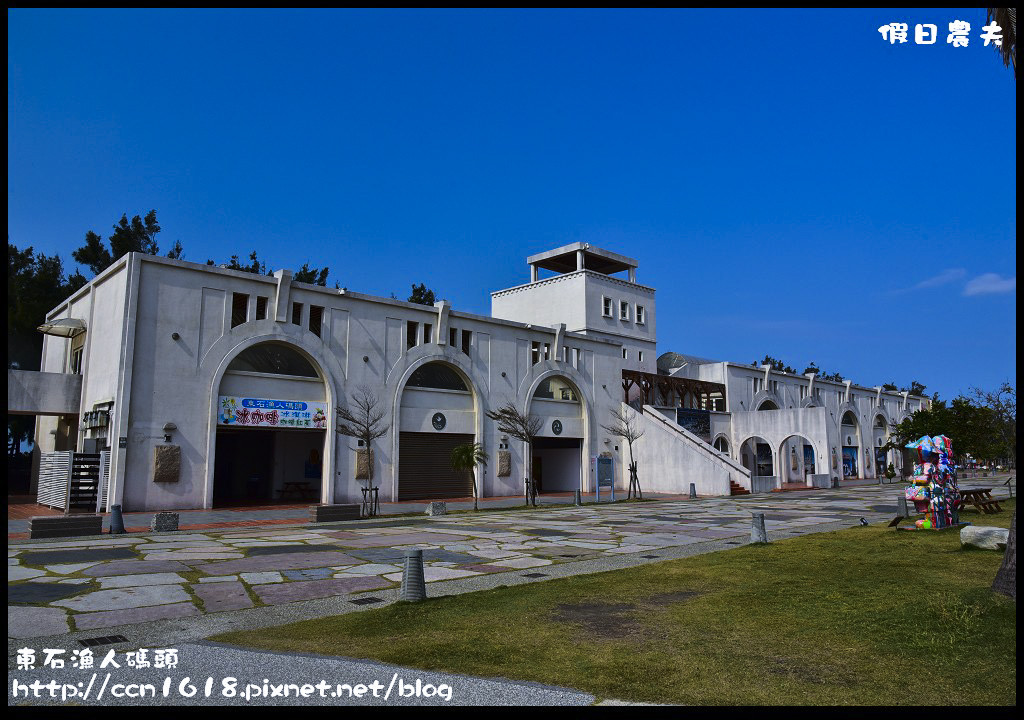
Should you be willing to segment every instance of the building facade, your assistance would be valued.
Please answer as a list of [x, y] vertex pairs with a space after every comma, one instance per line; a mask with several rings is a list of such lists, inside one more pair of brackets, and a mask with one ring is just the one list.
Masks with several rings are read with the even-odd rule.
[[[634, 447], [648, 490], [683, 493], [692, 482], [701, 494], [729, 494], [731, 486], [760, 490], [759, 477], [786, 483], [837, 469], [846, 457], [852, 474], [873, 478], [878, 471], [874, 450], [893, 425], [922, 405], [919, 398], [672, 354], [658, 367], [655, 290], [637, 283], [637, 261], [579, 242], [528, 258], [531, 282], [492, 293], [491, 317], [458, 312], [444, 301], [428, 306], [295, 282], [288, 270], [266, 276], [134, 253], [124, 256], [48, 315], [40, 373], [9, 371], [9, 411], [37, 414], [36, 448], [43, 455], [65, 451], [110, 453], [105, 500], [128, 511], [200, 508], [301, 499], [325, 503], [359, 502], [371, 475], [382, 501], [469, 496], [474, 477], [451, 470], [449, 457], [454, 446], [479, 442], [491, 458], [474, 476], [480, 496], [522, 495], [526, 475], [536, 478], [541, 492], [594, 491], [597, 458], [613, 458], [620, 488], [627, 457], [622, 439], [603, 427], [626, 401], [636, 409], [646, 434]], [[355, 412], [358, 397], [369, 397], [388, 429], [368, 454], [355, 439], [338, 433], [338, 407]], [[525, 445], [502, 433], [486, 413], [509, 402], [542, 422], [531, 458]], [[686, 424], [696, 416], [707, 428], [696, 433]]]

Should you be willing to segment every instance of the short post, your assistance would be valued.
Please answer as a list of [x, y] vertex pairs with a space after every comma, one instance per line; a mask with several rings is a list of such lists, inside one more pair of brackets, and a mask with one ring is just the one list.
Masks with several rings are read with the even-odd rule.
[[423, 549], [411, 549], [404, 552], [404, 566], [399, 600], [413, 602], [424, 600], [426, 597], [423, 562]]
[[696, 499], [697, 495], [695, 485], [695, 483], [689, 483], [689, 499]]
[[906, 497], [901, 495], [898, 499], [898, 513], [899, 517], [905, 518], [909, 517], [909, 512]]
[[753, 513], [752, 516], [751, 543], [768, 543], [768, 540], [765, 525], [765, 513]]
[[582, 497], [580, 489], [576, 489], [574, 493], [574, 503], [577, 507], [582, 505]]
[[122, 513], [122, 508], [120, 504], [116, 504], [111, 507], [110, 534], [124, 534], [127, 532], [125, 528]]
[[525, 491], [524, 489], [525, 499], [525, 505], [529, 507], [530, 501], [530, 480], [528, 477], [524, 479], [524, 483]]

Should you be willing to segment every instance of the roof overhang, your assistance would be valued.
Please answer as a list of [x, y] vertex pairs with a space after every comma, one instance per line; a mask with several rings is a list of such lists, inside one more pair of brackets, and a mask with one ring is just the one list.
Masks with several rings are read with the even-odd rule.
[[85, 332], [86, 330], [85, 324], [82, 320], [74, 318], [62, 318], [47, 322], [37, 327], [38, 331], [44, 334], [68, 338], [73, 338]]

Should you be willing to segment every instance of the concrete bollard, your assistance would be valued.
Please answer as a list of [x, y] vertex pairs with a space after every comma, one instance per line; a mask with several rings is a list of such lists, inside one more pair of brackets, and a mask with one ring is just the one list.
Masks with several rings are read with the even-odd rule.
[[898, 517], [906, 518], [910, 516], [907, 503], [907, 500], [905, 496], [901, 495], [898, 499]]
[[765, 526], [765, 513], [753, 513], [752, 516], [751, 543], [769, 543]]
[[117, 504], [110, 507], [111, 514], [110, 519], [110, 534], [124, 534], [127, 532], [125, 528], [122, 513], [121, 505]]
[[574, 503], [577, 507], [582, 505], [582, 497], [581, 490], [577, 489], [574, 494]]
[[697, 495], [695, 487], [695, 483], [690, 483], [689, 488], [689, 499], [696, 499]]
[[412, 602], [424, 600], [426, 596], [423, 562], [423, 549], [411, 549], [404, 552], [404, 565], [399, 600]]

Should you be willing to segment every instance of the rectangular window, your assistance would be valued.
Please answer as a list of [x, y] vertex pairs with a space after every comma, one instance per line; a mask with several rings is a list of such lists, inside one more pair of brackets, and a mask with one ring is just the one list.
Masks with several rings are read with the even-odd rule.
[[256, 320], [263, 320], [267, 318], [267, 306], [268, 298], [266, 297], [257, 296], [256, 301]]
[[621, 300], [620, 305], [620, 320], [629, 320], [629, 303]]
[[432, 340], [432, 324], [425, 323], [423, 333], [423, 340], [424, 344], [429, 344]]
[[292, 310], [292, 323], [301, 326], [302, 322], [302, 317], [303, 303], [293, 303]]
[[602, 297], [602, 315], [606, 317], [612, 317], [612, 299], [607, 297]]
[[550, 355], [550, 351], [551, 347], [549, 343], [544, 343], [543, 348], [543, 360], [547, 360], [551, 359]]
[[83, 348], [80, 347], [73, 350], [71, 358], [71, 374], [81, 374], [82, 368]]
[[641, 325], [645, 323], [645, 308], [641, 305], [636, 305], [636, 323]]
[[531, 364], [534, 365], [538, 364], [540, 361], [540, 343], [535, 341], [531, 343]]
[[468, 356], [470, 353], [471, 340], [472, 332], [467, 330], [463, 330], [462, 335], [461, 342], [462, 352]]
[[624, 346], [622, 350], [622, 355], [623, 359], [628, 359], [628, 352], [627, 350]]
[[311, 305], [310, 307], [309, 320], [309, 330], [318, 337], [322, 337], [322, 322], [324, 307]]
[[457, 329], [454, 328], [450, 328], [449, 335], [449, 344], [454, 350], [457, 346]]
[[638, 351], [638, 361], [643, 363], [644, 357], [643, 351]]
[[247, 321], [248, 299], [248, 294], [238, 293], [233, 293], [232, 298], [232, 312], [231, 327], [233, 328], [239, 325], [243, 324]]
[[407, 321], [407, 348], [414, 348], [417, 344], [419, 324], [413, 321]]

